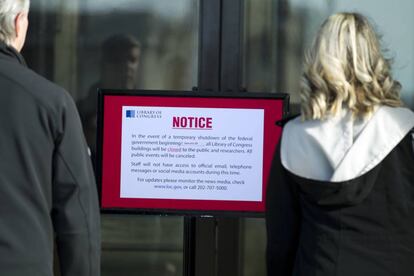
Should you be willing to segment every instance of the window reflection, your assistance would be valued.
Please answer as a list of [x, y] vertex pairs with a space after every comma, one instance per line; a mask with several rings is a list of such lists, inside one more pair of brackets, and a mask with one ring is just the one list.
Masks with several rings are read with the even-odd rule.
[[[31, 0], [30, 25], [26, 46], [23, 53], [30, 67], [68, 90], [77, 103], [88, 143], [91, 149], [95, 149], [96, 131], [96, 88], [123, 89], [190, 90], [197, 82], [198, 28], [198, 1], [190, 0], [70, 0]], [[129, 275], [166, 276], [183, 275], [183, 219], [178, 217], [141, 216], [134, 215], [102, 215], [102, 276]]]
[[126, 34], [115, 34], [105, 39], [101, 46], [101, 54], [98, 71], [99, 76], [96, 82], [91, 85], [85, 97], [78, 101], [77, 105], [82, 122], [86, 139], [92, 153], [92, 159], [95, 160], [96, 150], [97, 116], [97, 92], [99, 88], [126, 89], [136, 89], [138, 86], [138, 74], [141, 57], [141, 45], [137, 38], [132, 35]]
[[266, 275], [265, 251], [266, 245], [266, 241], [265, 220], [260, 218], [246, 218], [242, 220], [241, 226], [242, 230], [242, 237], [243, 249], [242, 262], [241, 261], [242, 266], [243, 276], [259, 276]]
[[[81, 29], [79, 42], [84, 50], [79, 55], [79, 70], [83, 77], [78, 81], [84, 92], [97, 77], [99, 64], [100, 60], [99, 49], [104, 40], [113, 35], [121, 33], [131, 35], [141, 42], [141, 52], [140, 67], [137, 73], [137, 88], [146, 89], [190, 90], [196, 83], [196, 75], [198, 32], [198, 1], [188, 0], [158, 1], [144, 0], [139, 1], [133, 0], [112, 1], [108, 0], [91, 0], [82, 2], [82, 16], [80, 20]], [[176, 75], [171, 78], [171, 74]]]
[[311, 38], [325, 16], [329, 13], [331, 1], [277, 0], [264, 0], [260, 1], [244, 0], [244, 23], [243, 84], [248, 91], [267, 92], [281, 92], [290, 94], [291, 108], [293, 113], [299, 112], [299, 92], [302, 61], [305, 49], [311, 42]]
[[103, 242], [102, 265], [102, 275], [123, 275], [128, 276], [144, 274], [150, 276], [169, 276], [182, 275], [183, 252], [183, 226], [181, 220], [173, 217], [154, 217], [131, 215], [104, 215], [102, 222], [102, 238]]

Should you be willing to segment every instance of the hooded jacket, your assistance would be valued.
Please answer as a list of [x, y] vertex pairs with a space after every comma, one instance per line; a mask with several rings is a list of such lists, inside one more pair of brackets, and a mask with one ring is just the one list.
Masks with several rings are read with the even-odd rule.
[[284, 129], [279, 147], [275, 154], [267, 190], [266, 207], [266, 217], [268, 241], [267, 246], [267, 265], [268, 275], [321, 276], [360, 276], [364, 275], [387, 276], [408, 276], [414, 274], [414, 138], [412, 130], [414, 126], [414, 113], [407, 109], [382, 106], [376, 110], [373, 116], [364, 120], [353, 120], [349, 111], [345, 110], [339, 115], [323, 121], [318, 120], [302, 122], [299, 117], [287, 123]]
[[12, 48], [0, 42], [0, 264], [0, 275], [11, 276], [53, 276], [54, 242], [59, 257], [61, 276], [90, 276], [100, 275], [100, 254], [99, 213], [95, 181], [80, 122], [73, 100], [67, 92], [28, 69], [22, 56]]

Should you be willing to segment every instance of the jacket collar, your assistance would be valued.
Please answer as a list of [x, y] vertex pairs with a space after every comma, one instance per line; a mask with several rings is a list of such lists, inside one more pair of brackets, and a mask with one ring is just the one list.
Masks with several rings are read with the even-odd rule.
[[6, 60], [18, 62], [20, 64], [27, 67], [27, 65], [22, 55], [13, 47], [8, 45], [3, 42], [0, 41], [0, 59], [6, 59]]

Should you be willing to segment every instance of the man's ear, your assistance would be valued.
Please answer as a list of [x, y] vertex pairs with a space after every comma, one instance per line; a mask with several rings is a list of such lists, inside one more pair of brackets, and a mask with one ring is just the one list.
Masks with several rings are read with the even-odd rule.
[[17, 14], [14, 20], [15, 30], [15, 37], [18, 37], [21, 32], [22, 28], [22, 24], [24, 17], [25, 16], [27, 16], [23, 13], [21, 12]]
[[25, 42], [26, 35], [28, 26], [28, 16], [27, 12], [19, 12], [14, 19], [15, 34], [14, 39], [11, 43], [12, 46], [20, 52]]

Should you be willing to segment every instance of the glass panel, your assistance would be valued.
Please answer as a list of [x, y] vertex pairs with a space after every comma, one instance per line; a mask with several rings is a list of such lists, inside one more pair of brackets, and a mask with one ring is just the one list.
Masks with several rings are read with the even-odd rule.
[[259, 1], [249, 0], [244, 0], [244, 9], [243, 48], [243, 85], [248, 91], [263, 92], [273, 92], [277, 91], [276, 72], [276, 49], [278, 34], [275, 28], [276, 17], [274, 16], [277, 12], [277, 1], [271, 0], [263, 0]]
[[243, 252], [241, 266], [242, 264], [242, 276], [265, 276], [266, 274], [265, 250], [266, 246], [266, 241], [265, 220], [262, 218], [246, 218], [241, 220], [242, 236], [242, 245], [241, 247]]
[[[247, 91], [280, 92], [288, 92], [291, 97], [291, 107], [292, 113], [299, 113], [299, 89], [303, 57], [305, 49], [309, 47], [321, 23], [331, 14], [343, 11], [359, 12], [369, 17], [378, 28], [382, 38], [383, 46], [391, 51], [385, 53], [394, 60], [393, 67], [394, 77], [402, 83], [402, 98], [409, 107], [414, 108], [414, 88], [413, 73], [414, 67], [408, 65], [414, 56], [414, 42], [411, 27], [414, 23], [414, 19], [410, 14], [414, 7], [414, 2], [409, 0], [400, 1], [398, 5], [386, 0], [349, 1], [341, 0], [332, 1], [326, 0], [244, 0], [244, 13], [243, 64], [243, 84]], [[265, 224], [264, 219], [244, 219], [241, 228], [243, 235], [242, 255], [243, 262], [242, 267], [243, 275], [265, 275]]]
[[102, 259], [102, 276], [123, 275], [137, 275], [137, 272], [147, 275], [161, 275], [163, 276], [182, 275], [183, 271], [183, 219], [174, 217], [143, 216], [131, 215], [102, 215], [102, 244], [103, 248]]
[[[260, 1], [244, 0], [244, 37], [243, 42], [244, 46], [243, 61], [243, 84], [247, 91], [272, 92], [280, 92], [289, 93], [291, 98], [291, 108], [294, 113], [299, 111], [298, 105], [299, 101], [299, 87], [300, 81], [302, 60], [304, 49], [310, 42], [323, 17], [326, 6], [331, 1], [316, 1], [319, 2], [324, 2], [320, 5], [296, 6], [295, 1], [277, 0], [266, 0]], [[300, 1], [304, 3], [307, 1]]]
[[[31, 68], [67, 89], [77, 102], [88, 144], [94, 154], [96, 131], [96, 88], [178, 90], [190, 90], [197, 85], [198, 43], [198, 19], [199, 1], [189, 0], [70, 0], [31, 0], [31, 7], [29, 32], [23, 54]], [[170, 217], [127, 215], [102, 215], [102, 276], [121, 275], [183, 275], [183, 217]]]
[[414, 7], [414, 1], [404, 0], [398, 5], [394, 5], [389, 1], [384, 0], [378, 1], [374, 0], [362, 1], [355, 0], [351, 1], [339, 0], [335, 1], [317, 0], [264, 0], [260, 1], [244, 0], [244, 35], [243, 44], [244, 48], [243, 59], [243, 85], [249, 91], [280, 92], [286, 92], [290, 94], [294, 112], [298, 112], [299, 94], [299, 88], [303, 55], [305, 50], [310, 44], [323, 20], [333, 13], [343, 11], [356, 11], [364, 14], [371, 18], [379, 29], [385, 48], [389, 49], [388, 56], [394, 59], [393, 67], [394, 77], [402, 83], [402, 98], [409, 107], [414, 108], [414, 82], [412, 78], [414, 67], [408, 65], [414, 54], [414, 41], [411, 34], [410, 26], [414, 23], [414, 19], [408, 15]]

